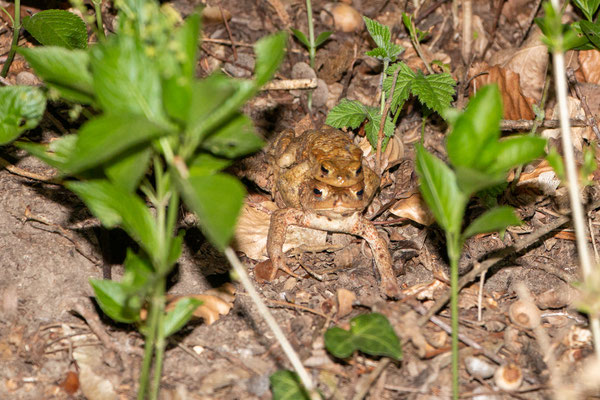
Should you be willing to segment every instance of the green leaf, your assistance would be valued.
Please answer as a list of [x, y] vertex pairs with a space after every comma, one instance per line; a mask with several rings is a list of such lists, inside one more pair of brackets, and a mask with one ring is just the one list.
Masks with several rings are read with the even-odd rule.
[[504, 173], [497, 173], [493, 174], [488, 172], [483, 172], [476, 169], [466, 167], [458, 166], [455, 170], [458, 186], [461, 192], [468, 196], [480, 191], [491, 186], [497, 185], [505, 181], [505, 177]]
[[64, 170], [64, 166], [73, 152], [77, 138], [77, 134], [69, 134], [51, 142], [49, 145], [45, 145], [28, 142], [20, 142], [16, 144], [19, 148], [21, 148], [50, 165], [60, 170]]
[[580, 21], [579, 23], [582, 31], [586, 36], [594, 45], [598, 49], [600, 49], [600, 22], [594, 23], [587, 21]]
[[512, 225], [519, 225], [522, 223], [515, 213], [514, 209], [509, 206], [501, 206], [487, 211], [472, 222], [465, 230], [462, 236], [465, 239], [480, 233], [485, 233], [501, 231]]
[[91, 64], [93, 75], [94, 88], [99, 104], [105, 112], [116, 114], [133, 114], [142, 115], [152, 121], [167, 123], [162, 106], [162, 97], [161, 82], [156, 64], [145, 53], [143, 46], [128, 36], [112, 36], [112, 40], [94, 46], [91, 50]]
[[159, 126], [140, 115], [123, 113], [116, 114], [108, 113], [89, 121], [81, 128], [73, 151], [65, 165], [65, 172], [73, 174], [101, 164], [126, 151], [131, 149], [135, 151], [142, 149], [132, 147], [143, 145], [169, 132], [166, 128]]
[[310, 43], [308, 39], [304, 33], [299, 30], [292, 28], [290, 28], [292, 31], [294, 35], [306, 48], [310, 48]]
[[139, 295], [143, 295], [145, 291], [150, 288], [146, 288], [147, 284], [152, 280], [154, 271], [150, 261], [144, 256], [137, 254], [130, 248], [128, 248], [124, 264], [125, 272], [121, 281], [121, 284], [125, 287], [129, 288], [131, 292], [137, 293]]
[[333, 127], [338, 128], [349, 127], [354, 129], [361, 125], [367, 116], [367, 109], [361, 102], [354, 100], [345, 99], [340, 100], [342, 101], [330, 110], [325, 123]]
[[399, 340], [387, 318], [381, 314], [377, 313], [359, 315], [350, 321], [350, 331], [345, 331], [336, 327], [327, 330], [325, 334], [325, 345], [328, 351], [337, 357], [344, 358], [348, 357], [356, 350], [375, 356], [387, 356], [397, 360], [402, 359], [402, 350]]
[[245, 114], [239, 114], [226, 125], [203, 141], [202, 148], [211, 152], [216, 155], [231, 158], [239, 157], [253, 152], [260, 149], [264, 145], [264, 141], [257, 137], [255, 133], [252, 121]]
[[451, 132], [448, 136], [447, 145], [448, 156], [452, 164], [457, 167], [461, 166], [470, 168], [474, 168], [480, 160], [481, 154], [488, 145], [497, 141], [500, 135], [499, 124], [502, 117], [502, 104], [500, 94], [496, 85], [490, 85], [482, 88], [470, 101], [465, 111], [458, 118]]
[[[380, 109], [375, 107], [368, 107], [367, 110], [368, 121], [365, 127], [365, 131], [367, 138], [374, 149], [376, 149], [378, 140], [378, 136], [381, 122], [381, 118]], [[385, 116], [386, 118], [384, 129], [384, 138], [382, 142], [382, 150], [385, 150], [387, 143], [394, 132], [395, 127], [393, 123], [389, 114]]]
[[220, 171], [227, 167], [231, 164], [231, 161], [215, 157], [209, 154], [205, 153], [200, 153], [191, 163], [189, 166], [190, 173], [191, 175], [200, 176], [212, 175], [219, 171]]
[[169, 255], [167, 262], [169, 267], [174, 265], [181, 256], [182, 248], [183, 238], [185, 234], [185, 230], [181, 229], [178, 234], [171, 239]]
[[46, 104], [46, 99], [42, 91], [38, 87], [22, 86], [5, 86], [0, 88], [0, 145], [8, 143], [16, 139], [22, 133], [26, 130], [35, 128], [42, 118]]
[[98, 304], [105, 314], [115, 321], [123, 323], [133, 323], [140, 320], [139, 312], [141, 308], [141, 303], [137, 297], [131, 295], [130, 291], [122, 283], [109, 280], [100, 280], [90, 279], [90, 283], [93, 288]]
[[295, 372], [284, 370], [280, 370], [270, 376], [270, 384], [271, 384], [273, 400], [311, 400], [306, 390], [302, 385], [299, 378]]
[[438, 158], [426, 151], [422, 145], [417, 145], [416, 170], [419, 176], [420, 190], [428, 206], [434, 215], [439, 225], [447, 232], [457, 234], [460, 232], [464, 211], [468, 198], [459, 190], [454, 172], [444, 163]]
[[60, 93], [62, 97], [68, 100], [85, 104], [94, 104], [94, 92], [92, 75], [89, 70], [89, 56], [87, 52], [79, 50], [69, 50], [64, 48], [48, 46], [50, 47], [26, 48], [19, 48], [17, 51], [24, 56], [27, 61], [33, 68], [38, 76], [43, 79], [46, 85], [51, 88], [55, 89]]
[[502, 139], [498, 144], [495, 162], [487, 170], [492, 173], [499, 172], [506, 172], [511, 168], [531, 161], [534, 159], [543, 155], [546, 143], [546, 139], [538, 137], [521, 135]]
[[174, 309], [167, 312], [164, 323], [164, 331], [165, 337], [169, 336], [181, 329], [189, 320], [198, 306], [202, 305], [202, 301], [198, 299], [190, 297], [184, 297], [186, 298], [179, 299]]
[[183, 179], [179, 174], [175, 174], [175, 179], [182, 194], [186, 205], [197, 214], [201, 229], [207, 237], [219, 250], [223, 250], [233, 236], [235, 224], [243, 203], [245, 192], [243, 185], [233, 177], [225, 174], [205, 175], [190, 175], [187, 179]]
[[386, 26], [374, 20], [367, 17], [363, 16], [363, 19], [370, 35], [379, 48], [385, 48], [387, 44], [391, 41], [391, 33], [389, 27]]
[[416, 75], [405, 63], [399, 62], [388, 68], [387, 75], [383, 83], [383, 88], [386, 93], [386, 97], [390, 96], [392, 86], [395, 73], [399, 69], [398, 75], [391, 105], [391, 109], [394, 113], [398, 107], [401, 107], [410, 95], [411, 86], [412, 82]]
[[376, 48], [365, 52], [365, 55], [381, 60], [383, 60], [387, 58], [388, 54], [384, 48], [378, 47]]
[[87, 31], [84, 21], [78, 16], [66, 10], [52, 9], [37, 12], [31, 17], [23, 18], [23, 27], [40, 43], [45, 46], [59, 46], [68, 49], [87, 49]]
[[419, 71], [416, 76], [412, 81], [411, 86], [411, 91], [419, 100], [422, 103], [439, 114], [443, 114], [444, 110], [449, 107], [455, 93], [454, 87], [456, 83], [449, 73], [424, 75]]
[[561, 181], [565, 181], [566, 175], [563, 160], [561, 156], [558, 152], [556, 147], [552, 146], [550, 150], [546, 157], [546, 159], [555, 172], [557, 176]]
[[152, 148], [148, 146], [140, 149], [132, 149], [119, 156], [117, 160], [105, 167], [104, 171], [106, 175], [112, 183], [131, 193], [136, 190], [141, 180], [149, 169], [149, 164], [152, 153]]
[[276, 34], [265, 37], [256, 42], [254, 48], [256, 55], [255, 75], [256, 85], [260, 87], [270, 80], [281, 63], [285, 54], [285, 50], [287, 39], [287, 35], [283, 32], [281, 32]]
[[595, 13], [600, 5], [600, 0], [573, 0], [574, 4], [581, 10], [589, 21], [593, 21], [593, 17]]
[[332, 31], [325, 31], [321, 33], [320, 33], [315, 40], [315, 48], [316, 48], [323, 44], [333, 33]]
[[580, 50], [592, 50], [597, 48], [589, 39], [583, 31], [580, 24], [581, 21], [578, 21], [566, 26], [563, 36], [563, 46], [565, 50], [573, 49]]
[[140, 198], [105, 180], [91, 180], [86, 182], [76, 181], [66, 182], [65, 186], [79, 196], [105, 227], [110, 228], [120, 225], [148, 254], [154, 256], [161, 247], [157, 233], [158, 231], [153, 217], [146, 205]]

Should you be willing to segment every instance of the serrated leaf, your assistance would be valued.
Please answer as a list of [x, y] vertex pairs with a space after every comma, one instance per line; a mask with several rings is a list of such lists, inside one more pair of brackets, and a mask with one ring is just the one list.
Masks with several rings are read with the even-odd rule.
[[386, 26], [374, 20], [367, 17], [363, 16], [363, 19], [370, 35], [379, 48], [385, 48], [387, 43], [391, 42], [391, 33], [389, 27]]
[[290, 28], [294, 35], [305, 47], [310, 48], [310, 44], [305, 34], [299, 30], [298, 29]]
[[46, 46], [59, 46], [68, 49], [87, 49], [87, 32], [85, 22], [78, 16], [66, 10], [51, 9], [38, 12], [29, 18], [23, 18], [23, 27], [40, 43]]
[[580, 21], [579, 23], [582, 31], [586, 36], [594, 45], [598, 49], [600, 49], [600, 22], [594, 23], [587, 21]]
[[411, 86], [412, 82], [416, 75], [405, 63], [400, 62], [388, 67], [387, 76], [383, 83], [383, 88], [386, 92], [386, 96], [389, 97], [395, 73], [399, 69], [398, 75], [391, 105], [391, 109], [394, 113], [398, 107], [401, 107], [410, 95]]
[[122, 283], [108, 280], [99, 280], [91, 279], [90, 283], [93, 288], [98, 304], [105, 314], [115, 321], [123, 323], [133, 323], [140, 320], [139, 313], [141, 307], [141, 303], [137, 297], [131, 295], [130, 291]]
[[[367, 107], [367, 113], [368, 121], [365, 127], [365, 131], [367, 138], [371, 144], [374, 149], [376, 149], [377, 145], [380, 126], [381, 122], [381, 118], [380, 109], [375, 107]], [[388, 113], [386, 119], [383, 134], [384, 134], [384, 138], [382, 142], [382, 151], [385, 150], [390, 137], [393, 135], [395, 127]]]
[[21, 133], [38, 125], [44, 113], [46, 104], [46, 99], [42, 91], [38, 87], [22, 86], [5, 86], [0, 88], [0, 145], [8, 143], [16, 139]]
[[254, 49], [256, 54], [255, 77], [256, 85], [261, 86], [271, 79], [281, 63], [285, 54], [285, 49], [287, 40], [287, 36], [283, 31], [263, 38], [256, 42]]
[[157, 66], [145, 53], [143, 46], [132, 38], [125, 35], [112, 36], [113, 39], [92, 47], [90, 61], [93, 74], [94, 89], [99, 103], [105, 112], [117, 114], [143, 115], [149, 120], [166, 124], [167, 120], [163, 110], [161, 82]]
[[271, 384], [273, 400], [310, 400], [308, 393], [302, 385], [299, 378], [295, 372], [284, 370], [280, 370], [270, 376], [270, 384]]
[[456, 83], [450, 74], [446, 73], [426, 75], [425, 77], [420, 71], [412, 81], [411, 86], [411, 91], [419, 100], [422, 103], [442, 116], [445, 109], [450, 107], [455, 92], [454, 88]]
[[574, 4], [581, 10], [589, 21], [593, 21], [593, 17], [595, 13], [600, 5], [600, 0], [573, 0]]
[[378, 313], [371, 313], [357, 316], [350, 321], [350, 331], [346, 331], [336, 327], [328, 329], [325, 334], [325, 345], [328, 351], [337, 357], [344, 358], [348, 357], [356, 350], [375, 356], [387, 356], [397, 360], [402, 359], [402, 351], [399, 340], [392, 327], [386, 317]]
[[153, 217], [143, 201], [138, 197], [105, 180], [91, 180], [86, 182], [74, 181], [65, 183], [66, 187], [80, 197], [92, 212], [102, 223], [105, 227], [110, 228], [120, 225], [148, 254], [156, 254], [161, 245], [157, 236], [157, 228]]
[[89, 56], [88, 52], [77, 50], [69, 50], [61, 47], [47, 46], [49, 47], [27, 48], [19, 48], [17, 51], [24, 56], [27, 61], [33, 68], [38, 76], [43, 79], [46, 85], [57, 90], [64, 99], [85, 104], [94, 104], [94, 95], [93, 80], [89, 68]]
[[380, 60], [383, 60], [387, 58], [388, 54], [384, 48], [378, 47], [376, 48], [365, 52], [365, 55], [376, 58]]
[[235, 118], [231, 119], [229, 123], [221, 128], [215, 133], [209, 136], [202, 144], [202, 148], [216, 155], [231, 158], [239, 157], [253, 152], [258, 150], [264, 145], [264, 141], [259, 138], [255, 133], [254, 127], [252, 121], [245, 114], [238, 114]]
[[460, 232], [464, 210], [468, 199], [459, 189], [454, 172], [444, 163], [438, 158], [426, 151], [423, 146], [419, 144], [416, 148], [417, 152], [416, 165], [416, 170], [419, 176], [420, 190], [428, 206], [434, 215], [439, 225], [447, 232], [457, 234]]
[[462, 235], [464, 239], [466, 239], [477, 234], [494, 232], [503, 230], [510, 226], [519, 225], [522, 223], [515, 213], [514, 209], [509, 206], [501, 206], [487, 211], [472, 222], [465, 230]]
[[349, 127], [354, 129], [361, 125], [367, 116], [367, 109], [363, 104], [356, 100], [342, 99], [340, 103], [331, 109], [328, 115], [325, 123], [333, 127], [338, 128]]
[[332, 31], [325, 31], [321, 33], [320, 33], [315, 40], [315, 48], [316, 48], [323, 44], [333, 33]]
[[179, 330], [189, 321], [197, 307], [198, 307], [204, 303], [200, 300], [192, 297], [184, 297], [186, 298], [179, 299], [174, 309], [167, 312], [164, 321], [164, 332], [166, 338]]
[[107, 113], [84, 124], [80, 131], [72, 153], [68, 159], [64, 168], [66, 173], [73, 174], [101, 164], [129, 149], [148, 143], [152, 140], [169, 133], [169, 130], [150, 121], [141, 115], [121, 113], [117, 114]]
[[233, 236], [235, 224], [243, 203], [245, 192], [243, 185], [233, 177], [225, 174], [203, 175], [190, 175], [186, 180], [175, 173], [176, 181], [187, 206], [197, 214], [200, 227], [207, 237], [219, 250], [223, 250]]

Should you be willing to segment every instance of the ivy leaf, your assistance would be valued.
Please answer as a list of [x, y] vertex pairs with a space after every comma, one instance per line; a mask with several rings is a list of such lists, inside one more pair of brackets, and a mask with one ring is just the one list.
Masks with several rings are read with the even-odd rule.
[[485, 233], [501, 231], [512, 225], [519, 225], [522, 223], [515, 213], [514, 209], [509, 206], [500, 206], [487, 211], [476, 219], [467, 227], [462, 236], [465, 239], [480, 233]]
[[26, 130], [36, 127], [42, 118], [46, 104], [46, 99], [42, 91], [38, 87], [22, 86], [6, 86], [0, 88], [0, 145], [8, 143], [16, 139], [22, 133]]
[[272, 389], [273, 400], [310, 400], [308, 393], [302, 385], [299, 378], [295, 372], [284, 370], [280, 370], [270, 376], [270, 382]]
[[356, 100], [342, 99], [339, 104], [330, 110], [325, 123], [333, 127], [338, 128], [349, 127], [354, 129], [361, 125], [367, 116], [367, 109], [363, 104]]
[[416, 76], [412, 81], [411, 88], [412, 93], [417, 96], [420, 102], [424, 104], [431, 109], [442, 115], [445, 109], [449, 107], [455, 93], [454, 87], [456, 83], [449, 73], [424, 75], [419, 71]]
[[324, 339], [327, 350], [335, 356], [341, 358], [349, 357], [354, 351], [358, 350], [364, 353], [375, 356], [387, 356], [399, 361], [402, 357], [402, 349], [399, 340], [387, 318], [381, 314], [378, 313], [362, 314], [350, 320], [350, 332], [337, 327], [331, 328], [326, 331]]
[[391, 105], [391, 109], [394, 113], [398, 107], [402, 107], [405, 101], [409, 98], [411, 89], [412, 82], [416, 75], [409, 66], [402, 62], [400, 62], [388, 67], [387, 76], [383, 83], [383, 88], [386, 93], [386, 97], [389, 97], [395, 73], [399, 69], [398, 75]]
[[66, 10], [50, 9], [41, 11], [30, 17], [23, 18], [23, 27], [40, 43], [45, 46], [59, 46], [68, 49], [87, 49], [87, 32], [85, 22], [78, 16]]

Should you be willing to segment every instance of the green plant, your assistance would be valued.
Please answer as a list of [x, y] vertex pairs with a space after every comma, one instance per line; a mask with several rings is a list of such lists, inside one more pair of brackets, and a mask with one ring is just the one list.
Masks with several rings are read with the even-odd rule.
[[[389, 139], [394, 134], [394, 128], [404, 103], [412, 93], [424, 105], [431, 110], [441, 113], [450, 106], [454, 92], [455, 81], [448, 73], [424, 75], [419, 71], [415, 72], [403, 62], [396, 62], [398, 56], [404, 49], [400, 46], [392, 43], [390, 28], [364, 16], [364, 21], [371, 36], [378, 47], [365, 53], [383, 61], [382, 82], [383, 82], [379, 107], [373, 107], [354, 100], [344, 99], [330, 111], [326, 120], [327, 124], [337, 128], [348, 127], [355, 129], [366, 120], [365, 133], [371, 145], [379, 154], [385, 147]], [[388, 113], [386, 111], [386, 99], [389, 99]]]
[[6, 60], [1, 71], [0, 72], [0, 76], [6, 77], [15, 55], [18, 45], [18, 41], [21, 27], [20, 4], [20, 0], [15, 0], [14, 20], [11, 16], [6, 10], [7, 9], [2, 8], [2, 11], [6, 13], [11, 20], [13, 32], [13, 35], [10, 49]]
[[551, 50], [566, 51], [572, 49], [583, 50], [596, 49], [600, 49], [600, 21], [594, 22], [594, 16], [600, 6], [600, 0], [574, 0], [573, 2], [582, 12], [586, 18], [586, 20], [577, 21], [570, 24], [562, 24], [560, 17], [562, 12], [558, 13], [549, 1], [544, 3], [545, 16], [542, 18], [536, 18], [535, 21], [545, 35], [543, 39]]
[[543, 154], [546, 141], [541, 138], [525, 135], [500, 138], [499, 124], [502, 117], [502, 107], [500, 94], [496, 86], [483, 87], [470, 101], [464, 112], [453, 120], [453, 128], [448, 137], [446, 146], [452, 169], [438, 158], [425, 150], [422, 145], [417, 145], [416, 169], [419, 176], [420, 188], [422, 195], [440, 227], [445, 231], [447, 252], [450, 262], [451, 288], [453, 397], [458, 399], [458, 262], [464, 241], [475, 234], [505, 230], [507, 226], [521, 224], [512, 207], [502, 206], [488, 210], [463, 229], [463, 220], [467, 204], [471, 196], [476, 192], [505, 181], [508, 169], [527, 162]]
[[[291, 29], [294, 35], [309, 51], [309, 58], [310, 66], [314, 71], [315, 65], [315, 57], [316, 49], [320, 46], [330, 37], [333, 32], [327, 31], [320, 33], [315, 40], [314, 35], [314, 27], [312, 15], [312, 7], [311, 0], [306, 0], [307, 15], [308, 23], [308, 39], [305, 34], [299, 30], [292, 28]], [[308, 107], [310, 111], [312, 108], [312, 90], [308, 95]]]
[[[64, 185], [77, 194], [106, 228], [121, 226], [140, 246], [139, 252], [129, 251], [125, 262], [125, 275], [121, 281], [91, 280], [99, 306], [111, 318], [120, 322], [137, 324], [145, 339], [145, 353], [140, 376], [139, 399], [144, 399], [149, 390], [151, 399], [157, 399], [166, 339], [185, 324], [199, 303], [191, 298], [179, 302], [174, 310], [165, 313], [166, 278], [180, 255], [184, 232], [176, 233], [176, 221], [181, 200], [198, 215], [200, 226], [207, 238], [220, 250], [224, 250], [233, 233], [233, 228], [246, 191], [236, 179], [219, 171], [230, 164], [230, 159], [258, 150], [264, 143], [254, 135], [252, 121], [238, 110], [272, 76], [283, 58], [286, 36], [280, 33], [266, 38], [255, 44], [256, 67], [254, 80], [232, 80], [218, 73], [201, 80], [194, 77], [200, 22], [198, 15], [192, 15], [178, 28], [167, 15], [160, 12], [158, 2], [141, 0], [120, 1], [118, 33], [86, 50], [50, 46], [19, 50], [50, 89], [67, 101], [84, 104], [98, 111], [96, 116], [85, 123], [77, 134], [66, 135], [47, 146], [24, 142], [17, 144], [59, 170], [63, 177], [78, 176], [79, 180], [68, 180]], [[147, 318], [143, 321], [139, 313], [143, 307], [148, 308]], [[145, 176], [150, 168], [153, 175]]]

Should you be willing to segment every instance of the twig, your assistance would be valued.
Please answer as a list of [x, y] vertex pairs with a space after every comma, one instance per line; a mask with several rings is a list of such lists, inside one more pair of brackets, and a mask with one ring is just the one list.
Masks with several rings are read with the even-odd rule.
[[317, 87], [317, 79], [316, 78], [312, 79], [293, 79], [277, 80], [273, 80], [269, 82], [262, 87], [262, 90], [288, 90], [309, 89], [313, 89]]
[[569, 82], [574, 89], [577, 96], [581, 102], [583, 108], [589, 123], [598, 140], [600, 140], [600, 129], [598, 128], [598, 124], [593, 113], [591, 111], [588, 104], [587, 99], [582, 93], [577, 80], [574, 74], [574, 70], [570, 68], [566, 71]]
[[0, 168], [4, 168], [11, 173], [15, 175], [35, 180], [37, 181], [59, 185], [59, 183], [56, 176], [50, 176], [48, 177], [31, 172], [22, 169], [17, 167], [5, 159], [0, 157]]
[[[393, 97], [394, 92], [400, 70], [399, 67], [394, 74], [394, 76], [390, 92], [390, 95], [387, 100], [383, 111], [381, 117], [380, 125], [378, 134], [378, 138], [376, 154], [376, 170], [379, 176], [384, 172], [381, 169], [381, 149], [384, 136], [384, 132], [385, 124], [387, 120], [387, 115], [389, 111]], [[382, 91], [384, 90], [382, 84]]]
[[[513, 245], [500, 251], [494, 256], [480, 263], [478, 267], [474, 268], [462, 277], [459, 281], [458, 289], [461, 289], [471, 282], [484, 271], [488, 270], [506, 257], [513, 255], [522, 251], [530, 246], [549, 233], [571, 220], [568, 214], [558, 218], [544, 227], [515, 242]], [[418, 322], [421, 327], [423, 325], [447, 303], [450, 298], [450, 289], [436, 301], [436, 302]], [[590, 210], [596, 209], [600, 207], [600, 200], [590, 205]]]
[[225, 14], [223, 9], [219, 4], [218, 8], [219, 6], [220, 13], [230, 40], [233, 53], [234, 60], [237, 61], [238, 57], [237, 56], [237, 52], [236, 47], [234, 43], [233, 36], [230, 28]]
[[[531, 130], [536, 124], [536, 120], [501, 120], [500, 127], [501, 130], [504, 131], [516, 130], [521, 131]], [[545, 120], [540, 123], [538, 121], [538, 127], [547, 128], [557, 128], [561, 125], [559, 120]], [[572, 119], [568, 121], [570, 122], [571, 126], [578, 127], [583, 127], [588, 126], [588, 122], [576, 119]]]
[[357, 391], [351, 400], [362, 400], [368, 393], [371, 387], [385, 368], [392, 360], [388, 358], [384, 358], [380, 360], [374, 370], [368, 375], [364, 376], [358, 380], [355, 387]]
[[440, 0], [433, 4], [423, 11], [418, 13], [418, 17], [416, 14], [414, 20], [415, 26], [417, 25], [433, 12], [443, 4], [449, 0]]
[[303, 385], [310, 394], [311, 400], [316, 400], [320, 399], [320, 395], [316, 391], [314, 383], [311, 377], [303, 365], [298, 355], [293, 348], [285, 335], [254, 287], [244, 267], [231, 247], [227, 247], [224, 252], [225, 255], [232, 266], [242, 284], [263, 318], [271, 330], [299, 377]]
[[277, 306], [281, 306], [290, 308], [294, 308], [305, 311], [309, 312], [322, 317], [326, 319], [330, 317], [323, 313], [313, 309], [301, 305], [283, 301], [275, 300], [268, 299], [267, 301], [272, 304]]
[[529, 16], [527, 21], [526, 28], [521, 37], [518, 43], [517, 48], [521, 47], [524, 42], [525, 41], [533, 23], [536, 15], [539, 9], [541, 4], [541, 0], [536, 0], [536, 3]]

